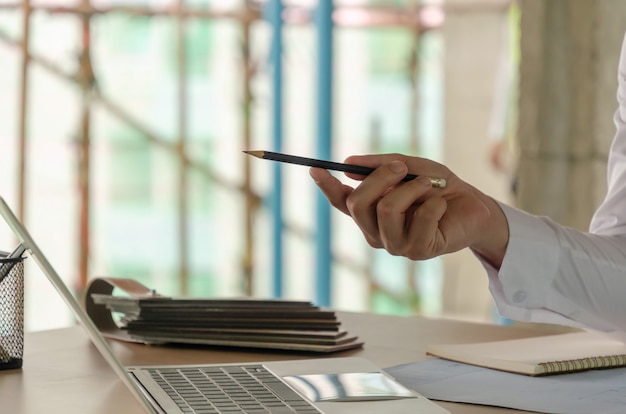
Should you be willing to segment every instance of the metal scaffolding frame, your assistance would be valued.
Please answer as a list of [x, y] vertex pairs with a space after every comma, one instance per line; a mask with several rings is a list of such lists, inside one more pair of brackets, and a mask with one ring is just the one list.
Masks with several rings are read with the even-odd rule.
[[[22, 40], [13, 39], [0, 28], [0, 41], [20, 49], [22, 58], [19, 100], [18, 161], [18, 217], [25, 221], [28, 165], [27, 102], [29, 82], [28, 72], [31, 64], [38, 65], [59, 78], [79, 86], [81, 91], [81, 118], [78, 150], [79, 168], [77, 182], [80, 204], [78, 245], [79, 249], [77, 290], [82, 291], [88, 280], [90, 247], [90, 206], [91, 114], [93, 105], [100, 105], [116, 118], [140, 132], [149, 143], [176, 154], [180, 163], [178, 182], [178, 232], [180, 288], [182, 294], [188, 294], [188, 174], [190, 169], [202, 173], [206, 179], [244, 194], [246, 199], [244, 254], [242, 265], [246, 294], [252, 295], [254, 275], [253, 227], [254, 215], [262, 203], [262, 196], [252, 190], [250, 159], [244, 158], [244, 183], [229, 182], [208, 166], [189, 158], [186, 151], [188, 114], [185, 39], [185, 22], [189, 19], [231, 19], [240, 23], [243, 36], [241, 51], [244, 65], [241, 78], [243, 86], [243, 146], [248, 149], [252, 143], [251, 113], [253, 100], [251, 82], [255, 74], [255, 66], [250, 57], [250, 26], [264, 17], [260, 5], [247, 0], [243, 10], [235, 12], [217, 12], [186, 7], [184, 0], [177, 0], [170, 9], [128, 6], [94, 7], [89, 0], [81, 0], [76, 7], [32, 5], [30, 0], [12, 4], [0, 4], [0, 10], [22, 10]], [[92, 67], [90, 23], [94, 17], [110, 13], [121, 13], [132, 16], [176, 18], [177, 30], [178, 97], [176, 102], [178, 122], [178, 142], [170, 143], [100, 93]], [[317, 10], [283, 5], [281, 0], [269, 0], [270, 18], [274, 31], [273, 44], [273, 149], [279, 151], [282, 144], [282, 45], [281, 41], [283, 24], [316, 24], [320, 57], [318, 71], [317, 156], [331, 159], [332, 95], [332, 42], [334, 26], [361, 28], [405, 27], [413, 33], [415, 41], [413, 60], [409, 68], [412, 88], [411, 144], [417, 152], [417, 110], [418, 106], [417, 57], [416, 51], [422, 33], [435, 27], [424, 23], [423, 7], [334, 7], [331, 0], [322, 0]], [[372, 276], [370, 263], [358, 264], [347, 258], [334, 257], [331, 251], [330, 208], [321, 194], [316, 203], [318, 228], [315, 234], [283, 220], [281, 207], [282, 187], [280, 165], [276, 162], [274, 174], [273, 213], [275, 242], [273, 292], [276, 297], [282, 296], [282, 233], [288, 231], [304, 237], [315, 238], [317, 259], [316, 286], [317, 301], [324, 306], [330, 305], [331, 262], [335, 262], [357, 271], [366, 277], [371, 290], [384, 291], [393, 297], [398, 295], [377, 283]], [[73, 15], [80, 19], [82, 40], [77, 74], [67, 73], [44, 57], [33, 54], [30, 49], [30, 17], [36, 12]]]

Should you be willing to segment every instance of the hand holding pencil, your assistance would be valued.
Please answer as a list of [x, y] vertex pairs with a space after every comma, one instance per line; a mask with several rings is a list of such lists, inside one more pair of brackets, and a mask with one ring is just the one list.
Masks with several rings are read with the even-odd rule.
[[[367, 176], [373, 172], [374, 168], [359, 165], [339, 163], [335, 162], [297, 156], [267, 151], [243, 151], [247, 154], [263, 159], [293, 164], [344, 172], [358, 175]], [[446, 180], [442, 178], [435, 178], [429, 177], [433, 186], [442, 188], [446, 186]], [[417, 175], [411, 174], [407, 174], [401, 181], [409, 181], [417, 178]]]
[[[265, 151], [245, 151], [260, 158], [311, 166], [310, 174], [331, 204], [340, 211], [351, 217], [372, 247], [384, 249], [394, 255], [404, 256], [413, 260], [422, 260], [457, 251], [469, 247], [497, 267], [501, 265], [508, 241], [508, 223], [500, 207], [493, 199], [461, 179], [443, 165], [427, 159], [394, 154], [355, 156], [349, 157], [344, 164], [290, 156], [281, 160], [278, 154]], [[340, 181], [327, 170], [345, 171], [348, 176], [362, 182], [354, 188]], [[408, 171], [419, 172], [424, 176], [409, 176]]]

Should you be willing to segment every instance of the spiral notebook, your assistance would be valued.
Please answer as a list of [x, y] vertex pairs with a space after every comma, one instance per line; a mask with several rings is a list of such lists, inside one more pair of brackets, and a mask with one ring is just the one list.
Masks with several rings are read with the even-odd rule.
[[603, 334], [589, 331], [576, 332], [520, 339], [464, 344], [453, 344], [431, 345], [426, 349], [428, 355], [463, 363], [504, 371], [532, 376], [550, 375], [594, 369], [601, 369], [619, 367], [626, 367], [626, 343]]

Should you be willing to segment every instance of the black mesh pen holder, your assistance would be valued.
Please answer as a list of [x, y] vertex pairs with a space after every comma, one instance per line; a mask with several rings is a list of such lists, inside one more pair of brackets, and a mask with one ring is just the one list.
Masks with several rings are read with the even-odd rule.
[[0, 276], [4, 273], [4, 277], [0, 282], [0, 370], [21, 368], [23, 360], [24, 336], [24, 257], [7, 259], [9, 258], [0, 259]]

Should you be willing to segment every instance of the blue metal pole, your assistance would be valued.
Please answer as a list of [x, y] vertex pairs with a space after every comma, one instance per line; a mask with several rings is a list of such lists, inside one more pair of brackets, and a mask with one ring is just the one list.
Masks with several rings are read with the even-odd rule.
[[[270, 20], [273, 30], [271, 61], [273, 70], [272, 77], [272, 90], [273, 98], [272, 119], [273, 123], [272, 140], [274, 150], [280, 152], [282, 147], [283, 137], [283, 123], [282, 116], [283, 110], [282, 87], [282, 51], [283, 47], [282, 30], [283, 25], [282, 16], [283, 7], [282, 0], [270, 0]], [[282, 297], [283, 264], [283, 218], [282, 197], [283, 189], [281, 163], [273, 163], [273, 190], [271, 203], [273, 216], [273, 266], [274, 270], [272, 291], [274, 296], [278, 298]]]
[[[332, 0], [319, 0], [316, 16], [316, 20], [318, 39], [318, 75], [317, 84], [318, 88], [317, 125], [317, 156], [322, 159], [331, 159], [332, 125], [332, 94], [333, 78], [332, 74], [333, 60], [333, 25], [332, 20], [333, 4]], [[316, 240], [317, 265], [316, 270], [316, 291], [317, 301], [320, 306], [330, 306], [331, 288], [331, 266], [332, 262], [331, 245], [330, 207], [328, 202], [322, 194], [318, 193], [316, 200], [317, 235]]]

